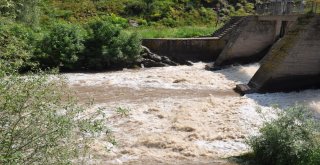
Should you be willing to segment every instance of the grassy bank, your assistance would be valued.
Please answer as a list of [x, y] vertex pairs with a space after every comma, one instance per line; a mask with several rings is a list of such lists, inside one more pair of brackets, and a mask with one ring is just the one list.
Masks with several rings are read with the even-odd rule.
[[127, 32], [132, 33], [136, 32], [143, 38], [180, 38], [199, 37], [210, 36], [215, 31], [221, 27], [221, 25], [217, 26], [213, 25], [207, 25], [209, 26], [202, 25], [204, 26], [184, 26], [171, 28], [165, 27], [150, 27], [134, 28], [130, 28], [126, 30]]

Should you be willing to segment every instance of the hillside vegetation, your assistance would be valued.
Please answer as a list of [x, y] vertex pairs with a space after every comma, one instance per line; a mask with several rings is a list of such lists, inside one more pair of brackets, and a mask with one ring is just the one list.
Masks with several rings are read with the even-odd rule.
[[96, 16], [116, 15], [127, 19], [135, 21], [140, 25], [161, 25], [173, 27], [185, 25], [213, 24], [219, 17], [225, 19], [229, 16], [234, 15], [244, 15], [253, 11], [253, 1], [250, 3], [245, 0], [236, 1], [234, 0], [159, 0], [70, 0], [66, 1], [62, 0], [54, 0], [52, 1], [47, 1], [45, 6], [42, 7], [47, 10], [45, 16], [41, 21], [47, 21], [53, 18], [58, 18], [73, 22], [85, 22], [89, 19]]
[[0, 31], [0, 43], [1, 59], [6, 61], [6, 63], [17, 68], [21, 72], [38, 69], [58, 68], [64, 70], [98, 70], [117, 67], [128, 67], [132, 66], [135, 60], [139, 59], [141, 48], [141, 38], [166, 37], [192, 37], [207, 36], [213, 33], [226, 20], [231, 16], [236, 15], [245, 15], [253, 12], [253, 1], [249, 2], [244, 0], [239, 1], [209, 0], [31, 0], [27, 1], [23, 0], [2, 0], [0, 3], [0, 18], [1, 22]]

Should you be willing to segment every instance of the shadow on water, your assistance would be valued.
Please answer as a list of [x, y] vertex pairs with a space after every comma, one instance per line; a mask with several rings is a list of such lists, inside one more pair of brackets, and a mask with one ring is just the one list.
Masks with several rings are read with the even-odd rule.
[[247, 153], [242, 155], [230, 157], [228, 159], [229, 161], [234, 163], [238, 165], [258, 165], [260, 164], [256, 161], [255, 161], [253, 153]]

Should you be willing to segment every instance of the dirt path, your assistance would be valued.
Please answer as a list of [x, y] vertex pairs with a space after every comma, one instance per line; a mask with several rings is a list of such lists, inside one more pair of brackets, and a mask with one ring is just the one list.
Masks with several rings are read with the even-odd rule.
[[[247, 152], [248, 148], [244, 142], [250, 135], [256, 134], [263, 121], [262, 117], [271, 118], [276, 116], [271, 104], [277, 104], [285, 106], [298, 102], [302, 102], [316, 109], [320, 104], [320, 90], [310, 90], [297, 93], [254, 94], [241, 97], [233, 92], [232, 88], [238, 83], [247, 83], [258, 68], [257, 64], [233, 67], [221, 71], [213, 72], [204, 70], [204, 63], [197, 63], [193, 66], [182, 66], [136, 70], [128, 70], [117, 72], [90, 74], [65, 74], [70, 87], [74, 90], [80, 101], [85, 102], [90, 98], [94, 98], [95, 106], [87, 111], [90, 112], [103, 107], [106, 114], [105, 118], [116, 141], [116, 145], [110, 143], [110, 137], [106, 134], [99, 137], [91, 147], [93, 154], [92, 164], [196, 164], [216, 164], [233, 165], [233, 163], [220, 159], [237, 155]], [[122, 116], [115, 110], [120, 107], [127, 110], [130, 115]], [[262, 115], [255, 111], [260, 108]]]

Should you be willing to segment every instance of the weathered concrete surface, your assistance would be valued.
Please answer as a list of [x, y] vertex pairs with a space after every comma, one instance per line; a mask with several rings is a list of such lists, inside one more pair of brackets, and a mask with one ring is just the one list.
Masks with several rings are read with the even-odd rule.
[[160, 55], [164, 55], [174, 59], [180, 59], [194, 61], [204, 61], [211, 62], [215, 60], [224, 48], [231, 35], [230, 31], [231, 31], [243, 21], [243, 17], [232, 17], [225, 25], [213, 33], [212, 37], [194, 38], [165, 38], [147, 39], [143, 39], [142, 44], [147, 47], [153, 52]]
[[215, 62], [213, 69], [218, 69], [225, 65], [231, 64], [235, 62], [240, 63], [247, 63], [255, 61], [259, 61], [263, 57], [264, 57], [270, 48], [279, 38], [283, 37], [288, 30], [297, 19], [299, 17], [296, 15], [281, 15], [279, 16], [252, 16], [248, 17], [240, 24], [238, 28], [233, 31], [229, 40], [226, 46]]
[[264, 59], [260, 68], [250, 81], [248, 85], [251, 88], [240, 92], [244, 93], [256, 92], [275, 91], [285, 91], [295, 89], [314, 87], [320, 85], [320, 16], [308, 17], [299, 18], [299, 19], [289, 32], [278, 42], [274, 45], [272, 49]]
[[215, 37], [209, 37], [207, 38], [169, 38], [147, 39], [143, 39], [142, 44], [150, 49], [154, 53], [167, 56], [173, 59], [180, 59], [194, 61], [214, 61], [221, 52], [225, 46], [227, 40], [221, 40]]
[[245, 19], [239, 26], [239, 27], [232, 32], [233, 33], [229, 41], [224, 49], [217, 59], [215, 63], [215, 67], [218, 67], [229, 64], [235, 61], [240, 62], [248, 62], [261, 59], [266, 53], [270, 47], [275, 41], [275, 36], [277, 32], [277, 21], [269, 21], [259, 20], [259, 16], [250, 16]]
[[263, 15], [258, 17], [259, 20], [264, 21], [276, 21], [274, 20], [281, 21], [288, 21], [293, 22], [297, 20], [300, 15], [301, 14], [296, 14], [294, 15]]

